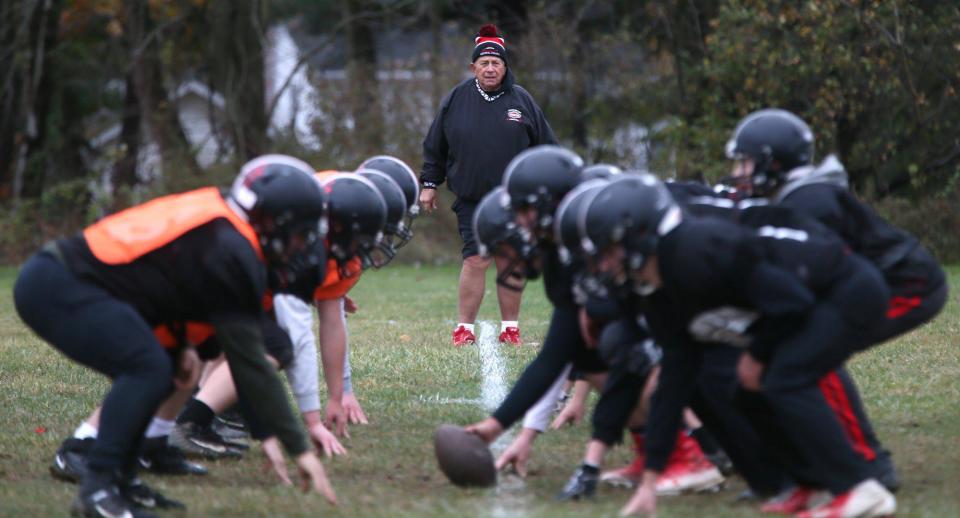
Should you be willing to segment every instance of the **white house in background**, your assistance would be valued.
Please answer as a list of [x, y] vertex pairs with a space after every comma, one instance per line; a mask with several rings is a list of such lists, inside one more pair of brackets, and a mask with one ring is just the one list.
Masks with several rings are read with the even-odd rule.
[[[224, 98], [199, 81], [189, 81], [182, 84], [170, 94], [170, 101], [176, 107], [178, 118], [187, 140], [195, 152], [195, 160], [200, 167], [206, 168], [228, 157], [232, 151], [230, 143], [218, 129], [225, 126]], [[90, 169], [101, 173], [101, 188], [110, 191], [110, 175], [113, 166], [120, 154], [122, 123], [116, 120], [119, 115], [102, 111], [93, 117], [90, 123], [96, 125], [99, 120], [102, 127], [104, 120], [111, 122], [105, 128], [95, 133], [88, 141], [95, 153], [86, 155]], [[137, 176], [144, 181], [162, 176], [162, 165], [157, 144], [149, 141], [141, 143], [137, 163]]]
[[[299, 142], [308, 148], [320, 149], [320, 142], [311, 130], [312, 120], [322, 115], [316, 107], [316, 90], [309, 81], [306, 65], [294, 70], [300, 58], [300, 50], [284, 24], [272, 27], [268, 32], [267, 62], [265, 71], [267, 82], [265, 103], [268, 109], [287, 77], [293, 75], [277, 102], [271, 121], [271, 132], [293, 131]], [[221, 129], [226, 127], [225, 104], [223, 96], [196, 79], [183, 83], [170, 93], [171, 104], [176, 107], [178, 118], [188, 143], [195, 151], [195, 162], [203, 169], [228, 158], [233, 152], [232, 145]], [[87, 120], [90, 126], [97, 128], [88, 140], [93, 153], [87, 153], [88, 168], [101, 173], [100, 188], [108, 193], [111, 189], [110, 172], [120, 153], [122, 124], [117, 113], [104, 110]], [[144, 182], [163, 175], [158, 145], [152, 142], [143, 142], [140, 147], [137, 166], [137, 176]], [[123, 82], [112, 82], [108, 87], [122, 95]]]
[[187, 139], [195, 152], [196, 163], [202, 168], [206, 168], [222, 160], [233, 152], [232, 147], [219, 130], [225, 126], [225, 102], [220, 94], [212, 91], [204, 84], [198, 81], [190, 81], [180, 85], [173, 95], [178, 114], [179, 121]]

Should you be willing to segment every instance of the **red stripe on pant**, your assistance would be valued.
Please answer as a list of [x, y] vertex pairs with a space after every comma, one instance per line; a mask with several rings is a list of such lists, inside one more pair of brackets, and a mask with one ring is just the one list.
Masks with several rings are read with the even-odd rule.
[[830, 372], [819, 381], [819, 386], [824, 395], [827, 402], [836, 415], [853, 446], [854, 450], [863, 456], [866, 460], [871, 461], [876, 458], [876, 453], [865, 440], [859, 421], [851, 406], [841, 381], [835, 372]]
[[886, 316], [889, 319], [896, 319], [906, 314], [920, 306], [923, 298], [915, 296], [911, 297], [895, 296], [890, 299]]

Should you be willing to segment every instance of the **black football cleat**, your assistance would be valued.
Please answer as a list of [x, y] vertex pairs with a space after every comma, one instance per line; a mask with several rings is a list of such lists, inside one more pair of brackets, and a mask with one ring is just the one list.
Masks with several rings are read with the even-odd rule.
[[121, 496], [127, 501], [138, 508], [145, 509], [175, 509], [186, 510], [186, 505], [179, 501], [168, 498], [150, 487], [136, 476], [123, 482], [119, 486], [119, 491]]
[[599, 474], [595, 468], [592, 473], [591, 471], [582, 466], [577, 469], [557, 496], [557, 500], [562, 501], [574, 501], [594, 497], [599, 479]]
[[141, 451], [138, 457], [138, 464], [144, 469], [153, 473], [165, 475], [205, 475], [209, 472], [204, 466], [187, 460], [182, 451], [168, 443], [168, 436], [144, 439], [141, 447]]
[[201, 427], [192, 422], [176, 424], [169, 437], [169, 443], [180, 450], [188, 457], [212, 459], [231, 458], [239, 458], [243, 455], [239, 450], [224, 443], [221, 437], [214, 432], [210, 427]]
[[244, 451], [248, 450], [250, 446], [248, 439], [248, 435], [245, 431], [227, 425], [215, 419], [211, 424], [210, 428], [221, 440], [225, 444], [236, 449]]
[[215, 420], [220, 422], [220, 423], [240, 431], [246, 431], [247, 429], [246, 423], [241, 413], [234, 406], [216, 416]]
[[92, 438], [80, 439], [71, 437], [65, 440], [58, 449], [52, 462], [49, 469], [52, 476], [61, 480], [73, 483], [80, 483], [87, 470], [87, 455], [96, 440]]
[[72, 502], [70, 511], [72, 516], [115, 518], [128, 518], [143, 517], [143, 513], [138, 513], [127, 499], [123, 497], [112, 476], [87, 471], [82, 482], [79, 493]]

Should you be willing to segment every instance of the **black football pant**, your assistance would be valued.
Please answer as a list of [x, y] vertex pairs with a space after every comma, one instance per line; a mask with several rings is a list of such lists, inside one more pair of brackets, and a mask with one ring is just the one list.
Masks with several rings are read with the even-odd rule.
[[598, 351], [602, 360], [609, 368], [609, 375], [592, 414], [592, 438], [610, 446], [621, 442], [624, 429], [638, 403], [648, 376], [653, 368], [659, 363], [661, 352], [649, 336], [633, 319], [626, 318], [612, 321], [604, 327], [598, 340]]
[[15, 306], [22, 320], [43, 339], [71, 359], [110, 377], [114, 383], [103, 401], [98, 436], [87, 458], [90, 471], [132, 474], [140, 440], [157, 407], [172, 392], [173, 361], [156, 339], [150, 327], [132, 306], [117, 299], [101, 287], [75, 276], [57, 259], [47, 252], [39, 252], [25, 263], [14, 287]]
[[928, 277], [888, 281], [891, 292], [887, 310], [885, 316], [873, 330], [873, 340], [878, 343], [886, 341], [916, 328], [934, 318], [945, 305], [948, 294], [948, 286], [942, 274]]
[[[871, 328], [871, 340], [877, 345], [912, 330], [933, 319], [942, 309], [946, 302], [948, 291], [945, 274], [926, 249], [918, 249], [911, 253], [905, 267], [894, 267], [886, 279], [890, 292], [885, 317]], [[883, 447], [872, 428], [854, 381], [845, 368], [841, 368], [819, 380], [819, 385], [828, 402], [840, 419], [843, 427], [855, 450], [870, 462], [871, 471], [878, 479], [893, 469], [888, 450]]]
[[762, 442], [759, 430], [755, 429], [753, 422], [738, 410], [736, 396], [737, 379], [736, 366], [742, 353], [741, 349], [720, 345], [712, 345], [703, 347], [703, 357], [697, 387], [690, 402], [690, 407], [706, 428], [715, 438], [730, 458], [737, 470], [756, 494], [766, 496], [776, 494], [789, 485], [790, 478], [775, 453]]
[[858, 257], [852, 257], [852, 268], [837, 277], [842, 279], [806, 317], [800, 329], [778, 344], [765, 369], [761, 392], [741, 394], [741, 407], [763, 436], [764, 444], [777, 454], [783, 465], [800, 483], [828, 489], [835, 494], [846, 492], [860, 482], [873, 476], [867, 460], [872, 460], [864, 436], [864, 425], [857, 420], [851, 406], [853, 386], [845, 387], [834, 372], [853, 354], [872, 345], [870, 330], [885, 314], [889, 291], [878, 271]]
[[[759, 439], [750, 422], [736, 410], [734, 397], [736, 384], [736, 365], [741, 353], [739, 349], [720, 345], [705, 347], [697, 388], [690, 402], [690, 407], [721, 446], [753, 490], [762, 495], [774, 495], [785, 487], [789, 479], [772, 455], [759, 446]], [[615, 344], [619, 347], [620, 355], [609, 352], [602, 355], [612, 361], [611, 373], [593, 415], [593, 438], [609, 445], [617, 443], [638, 401], [651, 368], [659, 362], [659, 356], [648, 353], [645, 347], [635, 347], [649, 339], [648, 335], [632, 319], [622, 319], [606, 325], [600, 339], [600, 350], [604, 351]], [[641, 359], [646, 354], [648, 359], [646, 365]]]

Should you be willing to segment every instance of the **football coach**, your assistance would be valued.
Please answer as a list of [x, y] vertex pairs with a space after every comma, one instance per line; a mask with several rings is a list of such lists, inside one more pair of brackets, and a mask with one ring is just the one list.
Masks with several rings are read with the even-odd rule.
[[[495, 26], [490, 24], [482, 26], [476, 37], [469, 68], [473, 75], [456, 86], [446, 95], [423, 143], [424, 161], [420, 178], [422, 186], [420, 201], [423, 210], [430, 213], [437, 208], [436, 188], [447, 179], [450, 190], [457, 196], [451, 208], [457, 215], [459, 233], [463, 242], [462, 253], [463, 262], [459, 282], [458, 305], [458, 322], [453, 334], [453, 342], [457, 347], [475, 342], [474, 325], [485, 291], [485, 273], [492, 259], [481, 257], [472, 232], [472, 221], [475, 208], [484, 195], [500, 184], [504, 170], [513, 157], [529, 147], [545, 144], [556, 144], [556, 137], [541, 110], [529, 92], [517, 84], [509, 67], [505, 42]], [[497, 285], [497, 293], [502, 319], [499, 341], [517, 346], [521, 344], [518, 323], [521, 291]], [[507, 261], [495, 258], [498, 274], [507, 266]]]

